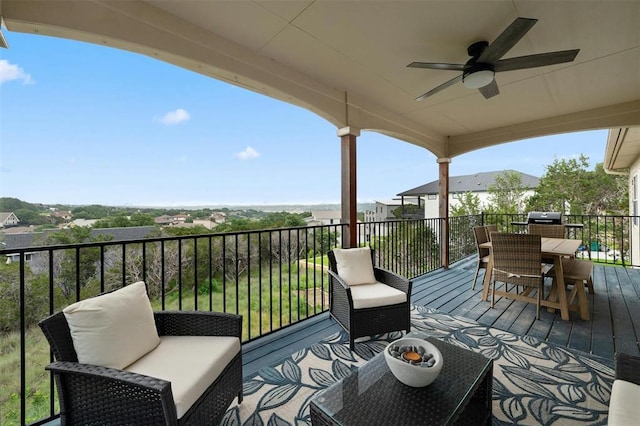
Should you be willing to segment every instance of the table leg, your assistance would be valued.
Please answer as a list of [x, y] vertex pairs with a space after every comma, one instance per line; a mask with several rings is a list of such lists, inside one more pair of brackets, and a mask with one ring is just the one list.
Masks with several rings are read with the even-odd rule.
[[585, 285], [583, 281], [578, 280], [573, 284], [576, 288], [578, 299], [578, 307], [580, 314], [582, 320], [590, 320], [590, 315], [585, 290]]
[[486, 301], [487, 299], [490, 287], [490, 281], [492, 272], [493, 264], [493, 258], [494, 257], [490, 256], [485, 270], [485, 274], [483, 280], [483, 286], [482, 301]]
[[568, 301], [567, 302], [566, 286], [564, 280], [562, 262], [562, 256], [554, 256], [554, 262], [556, 278], [557, 288], [557, 292], [561, 313], [561, 318], [564, 320], [569, 320]]

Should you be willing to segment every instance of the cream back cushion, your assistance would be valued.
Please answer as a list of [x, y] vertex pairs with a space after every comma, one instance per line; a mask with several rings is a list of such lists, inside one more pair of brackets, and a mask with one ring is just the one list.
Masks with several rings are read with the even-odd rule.
[[152, 309], [146, 291], [145, 283], [140, 281], [113, 292], [77, 302], [65, 308], [63, 312], [68, 322], [73, 343], [79, 362], [121, 369], [129, 365], [156, 347], [160, 342], [155, 325]]
[[332, 250], [335, 256], [338, 275], [350, 286], [365, 284], [371, 284], [376, 282], [373, 267], [370, 248], [366, 247], [364, 248], [336, 249]]

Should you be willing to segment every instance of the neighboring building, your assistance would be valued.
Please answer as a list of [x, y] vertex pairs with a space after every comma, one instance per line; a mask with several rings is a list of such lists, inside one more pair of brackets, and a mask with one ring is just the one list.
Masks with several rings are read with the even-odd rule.
[[[449, 177], [449, 209], [459, 204], [458, 199], [465, 193], [470, 192], [478, 196], [481, 204], [486, 204], [489, 200], [489, 195], [488, 188], [495, 183], [496, 176], [502, 175], [506, 172], [514, 172], [520, 174], [522, 178], [522, 184], [525, 189], [524, 198], [527, 198], [534, 194], [535, 190], [539, 184], [540, 178], [531, 175], [511, 170], [504, 170], [500, 171], [486, 172], [477, 173], [472, 175], [456, 176]], [[409, 197], [413, 200], [418, 196], [424, 206], [424, 218], [435, 218], [439, 217], [439, 181], [435, 180], [424, 185], [402, 192], [396, 195], [404, 198]]]
[[164, 215], [154, 218], [154, 223], [161, 226], [173, 226], [185, 223], [187, 219], [191, 215], [180, 214], [175, 215]]
[[365, 213], [365, 222], [378, 222], [398, 219], [393, 213], [394, 210], [403, 206], [403, 205], [418, 204], [416, 197], [406, 197], [405, 199], [377, 200], [375, 202], [375, 212], [369, 212], [371, 211]]
[[[50, 235], [57, 232], [64, 232], [57, 229], [52, 230], [46, 230], [42, 232], [14, 233], [5, 235], [4, 245], [3, 249], [9, 250], [16, 249], [23, 249], [37, 246], [41, 246], [43, 241]], [[138, 227], [111, 228], [91, 229], [91, 236], [107, 235], [112, 237], [112, 241], [128, 241], [144, 239], [149, 233], [157, 229], [157, 226], [142, 226]], [[7, 263], [14, 261], [19, 261], [19, 254], [7, 254]], [[42, 252], [25, 253], [25, 261], [30, 261], [34, 258], [32, 257]]]
[[341, 223], [341, 210], [321, 210], [319, 211], [311, 211], [311, 216], [304, 219], [306, 220], [308, 226], [332, 225], [336, 225]]
[[17, 226], [20, 221], [19, 220], [17, 216], [12, 212], [0, 212], [0, 228], [5, 228], [15, 226]]
[[210, 219], [217, 224], [220, 224], [225, 223], [226, 219], [226, 214], [223, 212], [214, 212], [210, 214]]
[[68, 224], [69, 229], [70, 228], [78, 226], [81, 227], [91, 227], [99, 220], [97, 219], [75, 219]]
[[607, 173], [627, 175], [629, 188], [629, 214], [632, 216], [630, 234], [631, 247], [629, 247], [629, 253], [625, 253], [625, 260], [631, 255], [630, 261], [634, 265], [640, 265], [640, 216], [640, 208], [638, 204], [640, 196], [640, 128], [636, 127], [634, 128], [615, 128], [609, 130], [603, 165], [604, 169]]
[[67, 222], [71, 220], [73, 217], [73, 215], [71, 211], [56, 211], [49, 212], [48, 216], [55, 219], [59, 221], [63, 221]]

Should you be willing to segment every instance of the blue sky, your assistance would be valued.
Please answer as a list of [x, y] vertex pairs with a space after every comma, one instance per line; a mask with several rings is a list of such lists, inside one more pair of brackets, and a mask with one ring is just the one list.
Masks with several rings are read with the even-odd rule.
[[[11, 49], [0, 51], [0, 197], [15, 197], [28, 202], [144, 206], [198, 206], [313, 203], [340, 203], [340, 144], [334, 127], [323, 119], [303, 109], [141, 55], [74, 41], [3, 31]], [[400, 192], [438, 179], [436, 156], [424, 149], [374, 132], [363, 132], [358, 141], [358, 202], [390, 199]], [[602, 130], [510, 143], [453, 158], [450, 168], [451, 176], [509, 168], [541, 177], [555, 158], [567, 158], [583, 153], [590, 158], [591, 166], [603, 161], [607, 132]]]

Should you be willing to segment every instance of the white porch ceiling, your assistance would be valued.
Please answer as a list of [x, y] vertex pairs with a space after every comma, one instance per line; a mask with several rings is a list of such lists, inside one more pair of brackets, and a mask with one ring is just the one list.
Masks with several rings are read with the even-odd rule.
[[[347, 127], [384, 133], [428, 149], [438, 157], [454, 157], [466, 152], [505, 142], [564, 132], [640, 125], [640, 1], [480, 1], [439, 1], [210, 0], [75, 0], [0, 0], [0, 12], [8, 30], [42, 34], [99, 43], [144, 54], [312, 110], [339, 128]], [[418, 95], [456, 76], [456, 72], [407, 68], [412, 61], [466, 63], [466, 47], [479, 39], [491, 42], [518, 16], [540, 20], [504, 58], [569, 49], [581, 49], [573, 63], [495, 74], [501, 94], [488, 100], [478, 92], [457, 84], [420, 102], [413, 101]]]

